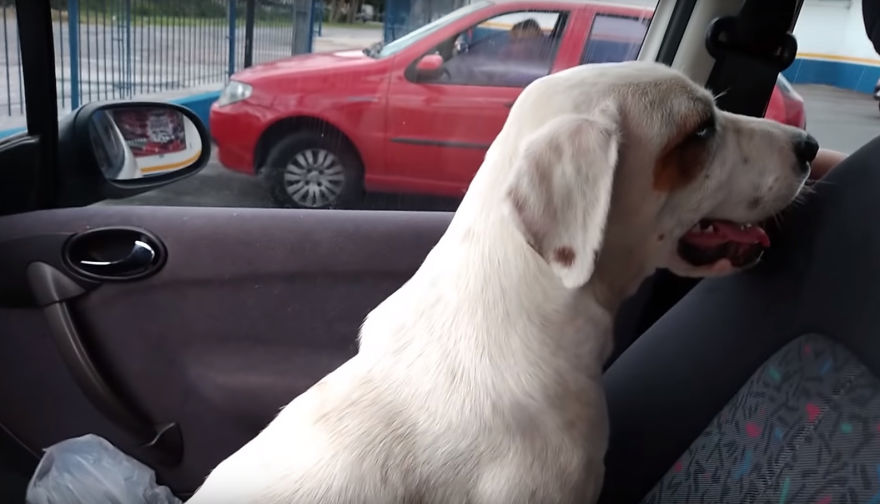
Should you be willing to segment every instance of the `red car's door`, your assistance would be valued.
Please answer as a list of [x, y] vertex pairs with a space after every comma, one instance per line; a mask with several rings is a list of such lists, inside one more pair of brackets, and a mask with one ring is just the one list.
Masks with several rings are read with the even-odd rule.
[[563, 42], [570, 13], [562, 10], [526, 10], [513, 8], [497, 12], [462, 31], [456, 32], [428, 52], [443, 57], [443, 67], [430, 75], [417, 73], [416, 66], [421, 57], [401, 55], [390, 84], [387, 130], [388, 182], [394, 189], [452, 195], [462, 195], [484, 157], [486, 150], [501, 129], [512, 104], [525, 85], [555, 69], [560, 46]]

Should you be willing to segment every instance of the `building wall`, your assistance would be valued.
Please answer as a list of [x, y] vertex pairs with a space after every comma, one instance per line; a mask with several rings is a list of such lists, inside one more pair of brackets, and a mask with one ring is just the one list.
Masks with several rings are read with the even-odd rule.
[[805, 0], [794, 33], [798, 41], [798, 58], [784, 74], [792, 83], [809, 83], [824, 84], [864, 92], [872, 92], [880, 74], [880, 57], [867, 37], [865, 31], [861, 7], [862, 0]]

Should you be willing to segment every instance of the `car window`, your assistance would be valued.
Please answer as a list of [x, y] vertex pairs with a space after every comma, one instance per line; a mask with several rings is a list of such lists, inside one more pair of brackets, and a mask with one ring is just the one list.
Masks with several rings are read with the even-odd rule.
[[581, 61], [583, 64], [627, 61], [636, 59], [638, 55], [649, 26], [650, 18], [633, 16], [613, 15], [597, 13], [594, 18], [586, 43]]
[[[454, 210], [523, 87], [538, 77], [583, 63], [636, 58], [644, 36], [645, 20], [657, 3], [651, 0], [518, 0], [516, 4], [483, 0], [317, 1], [255, 0], [252, 18], [248, 16], [247, 0], [50, 0], [59, 114], [64, 115], [85, 104], [101, 100], [155, 100], [175, 102], [193, 110], [207, 126], [213, 142], [211, 159], [200, 173], [152, 192], [99, 204], [413, 210]], [[0, 138], [21, 130], [26, 124], [16, 13], [11, 0], [0, 1]], [[173, 132], [181, 129], [165, 119], [120, 115], [132, 157], [148, 157], [159, 175], [177, 153]]]
[[793, 33], [798, 40], [798, 54], [793, 64], [783, 72], [784, 85], [778, 86], [769, 106], [780, 117], [787, 117], [793, 121], [803, 121], [807, 130], [816, 137], [822, 147], [849, 154], [877, 135], [880, 118], [877, 101], [873, 96], [880, 77], [880, 57], [866, 34], [862, 13], [862, 2], [841, 0], [805, 0]]
[[549, 73], [555, 56], [567, 12], [535, 11], [516, 11], [494, 16], [471, 26], [438, 45], [432, 52], [441, 56], [444, 62], [441, 69], [434, 75], [420, 81], [438, 84], [454, 84], [459, 85], [523, 87], [536, 79]]

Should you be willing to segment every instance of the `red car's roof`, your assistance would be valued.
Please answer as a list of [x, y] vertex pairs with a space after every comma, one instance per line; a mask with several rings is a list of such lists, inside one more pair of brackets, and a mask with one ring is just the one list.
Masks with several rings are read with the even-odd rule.
[[599, 7], [642, 14], [652, 14], [654, 10], [652, 6], [629, 4], [624, 4], [617, 2], [595, 1], [585, 2], [577, 0], [489, 0], [488, 3], [496, 5], [514, 5], [537, 6], [540, 8], [571, 8], [572, 6], [579, 7]]

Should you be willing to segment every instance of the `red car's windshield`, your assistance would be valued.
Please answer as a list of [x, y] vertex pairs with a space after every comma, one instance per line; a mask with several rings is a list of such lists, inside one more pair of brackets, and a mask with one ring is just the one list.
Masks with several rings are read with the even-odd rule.
[[492, 4], [488, 1], [477, 1], [454, 11], [431, 22], [385, 45], [377, 44], [364, 52], [368, 55], [379, 58], [390, 56], [404, 49], [413, 43], [443, 27], [471, 13]]

